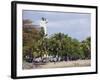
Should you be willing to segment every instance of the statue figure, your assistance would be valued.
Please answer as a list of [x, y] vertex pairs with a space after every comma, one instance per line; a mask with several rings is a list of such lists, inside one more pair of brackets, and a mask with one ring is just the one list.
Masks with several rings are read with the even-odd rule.
[[40, 27], [43, 27], [44, 28], [44, 32], [46, 36], [47, 34], [47, 26], [48, 20], [47, 22], [46, 18], [42, 17], [40, 23]]

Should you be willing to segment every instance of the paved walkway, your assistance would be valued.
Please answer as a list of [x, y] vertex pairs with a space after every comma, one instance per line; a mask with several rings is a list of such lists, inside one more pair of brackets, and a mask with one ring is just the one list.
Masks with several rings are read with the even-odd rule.
[[36, 64], [24, 62], [23, 65], [23, 69], [32, 69], [45, 68], [58, 68], [71, 67], [79, 67], [90, 66], [91, 64], [91, 60], [78, 60], [76, 61], [67, 61], [57, 62], [53, 63], [55, 62], [51, 62], [44, 64]]

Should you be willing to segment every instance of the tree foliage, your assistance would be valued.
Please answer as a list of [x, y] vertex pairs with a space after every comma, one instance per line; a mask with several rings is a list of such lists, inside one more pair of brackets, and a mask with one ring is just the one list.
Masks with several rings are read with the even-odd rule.
[[24, 20], [23, 23], [23, 59], [24, 59], [26, 55], [31, 55], [33, 57], [43, 57], [44, 55], [57, 56], [64, 58], [67, 60], [83, 59], [90, 59], [91, 57], [91, 38], [89, 37], [88, 36], [85, 40], [81, 41], [80, 41], [69, 36], [67, 35], [69, 34], [59, 33], [61, 32], [53, 34], [52, 36], [46, 37], [46, 35], [45, 35], [43, 27], [42, 27], [39, 29], [35, 28], [35, 27], [32, 23], [32, 21], [28, 20]]

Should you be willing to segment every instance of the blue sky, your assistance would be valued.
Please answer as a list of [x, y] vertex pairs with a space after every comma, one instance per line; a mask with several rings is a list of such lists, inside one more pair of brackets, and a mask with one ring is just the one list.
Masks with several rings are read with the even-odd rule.
[[23, 19], [29, 19], [33, 21], [33, 24], [38, 25], [39, 25], [39, 23], [42, 17], [44, 17], [48, 20], [47, 29], [48, 36], [49, 36], [54, 33], [63, 32], [61, 33], [67, 34], [72, 37], [77, 39], [81, 41], [82, 40], [87, 39], [85, 38], [91, 35], [91, 28], [90, 30], [91, 26], [91, 15], [87, 13], [73, 13], [65, 12], [67, 13], [61, 12], [52, 12], [42, 11], [38, 11], [24, 10], [23, 13]]

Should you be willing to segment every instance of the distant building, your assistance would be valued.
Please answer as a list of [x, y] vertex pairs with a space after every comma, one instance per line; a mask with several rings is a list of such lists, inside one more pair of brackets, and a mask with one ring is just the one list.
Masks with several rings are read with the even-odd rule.
[[30, 23], [31, 24], [25, 24], [24, 23], [23, 28], [27, 28], [28, 30], [31, 29], [29, 30], [35, 29], [40, 31], [41, 30], [40, 25], [34, 25]]
[[47, 18], [44, 18], [42, 17], [39, 25], [35, 25], [31, 23], [33, 22], [29, 20], [24, 20], [23, 25], [24, 23], [23, 28], [31, 29], [30, 30], [34, 28], [38, 30], [41, 30], [41, 27], [45, 28], [44, 29], [45, 36], [47, 33], [47, 23], [48, 23], [46, 19]]

